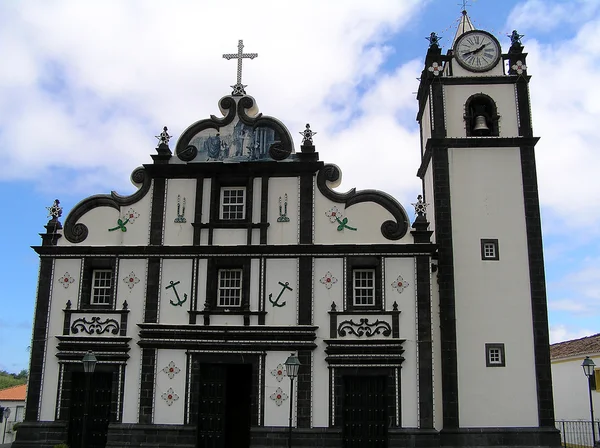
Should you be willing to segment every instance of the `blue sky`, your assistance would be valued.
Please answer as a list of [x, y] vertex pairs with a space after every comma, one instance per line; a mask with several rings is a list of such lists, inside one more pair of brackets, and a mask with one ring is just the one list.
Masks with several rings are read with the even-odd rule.
[[[4, 238], [0, 267], [0, 368], [16, 372], [27, 367], [39, 260], [30, 246], [38, 245], [47, 220], [45, 207], [58, 197], [67, 214], [74, 204], [88, 195], [115, 190], [125, 195], [133, 190], [128, 175], [138, 165], [151, 162], [157, 135], [165, 124], [176, 139], [189, 124], [218, 112], [217, 103], [235, 81], [235, 63], [223, 60], [221, 54], [235, 52], [238, 39], [244, 39], [247, 52], [257, 52], [260, 57], [244, 64], [244, 81], [263, 113], [282, 119], [296, 137], [307, 121], [318, 134], [314, 139], [322, 160], [339, 164], [344, 175], [341, 191], [351, 187], [380, 189], [392, 193], [409, 211], [421, 185], [415, 175], [419, 162], [416, 91], [430, 31], [439, 33], [444, 50], [450, 48], [461, 9], [459, 0], [316, 0], [280, 2], [257, 0], [249, 11], [247, 1], [85, 1], [42, 0], [0, 3], [0, 52], [5, 62], [0, 74], [0, 185], [7, 214], [0, 224]], [[551, 333], [553, 342], [600, 332], [600, 255], [600, 183], [595, 167], [600, 166], [600, 154], [593, 135], [600, 121], [600, 44], [600, 1], [476, 0], [467, 7], [475, 27], [493, 32], [507, 50], [507, 34], [516, 28], [522, 35], [528, 58], [535, 134], [542, 138], [536, 149], [542, 209]]]

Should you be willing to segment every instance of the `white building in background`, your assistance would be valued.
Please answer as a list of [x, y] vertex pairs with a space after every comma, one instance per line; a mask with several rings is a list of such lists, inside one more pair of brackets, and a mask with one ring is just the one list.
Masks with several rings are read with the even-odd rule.
[[[541, 229], [530, 108], [526, 56], [516, 31], [506, 54], [493, 34], [475, 29], [464, 12], [452, 49], [444, 55], [432, 33], [417, 97], [421, 140], [421, 166], [415, 168], [424, 185], [412, 225], [404, 207], [388, 194], [373, 190], [337, 192], [341, 168], [321, 161], [308, 126], [298, 152], [287, 128], [278, 120], [258, 113], [257, 104], [244, 90], [240, 80], [218, 104], [222, 114], [195, 122], [179, 138], [172, 153], [166, 128], [152, 162], [133, 171], [132, 180], [139, 190], [127, 198], [114, 193], [85, 198], [70, 211], [62, 227], [58, 202], [37, 250], [41, 260], [26, 416], [15, 447], [48, 447], [66, 440], [71, 448], [80, 447], [86, 388], [80, 359], [90, 349], [97, 357], [86, 433], [97, 447], [285, 447], [290, 403], [293, 411], [293, 437], [300, 445], [317, 447], [484, 446], [559, 446], [554, 421]], [[296, 353], [302, 365], [291, 396], [283, 365], [291, 351]], [[364, 147], [365, 169], [378, 170], [377, 149]], [[388, 151], [398, 151], [404, 142], [390, 141]]]
[[10, 443], [14, 441], [15, 437], [15, 431], [13, 428], [16, 423], [22, 422], [24, 418], [25, 402], [27, 386], [25, 385], [20, 385], [0, 390], [0, 408], [4, 408], [4, 412], [3, 417], [0, 422], [0, 443]]

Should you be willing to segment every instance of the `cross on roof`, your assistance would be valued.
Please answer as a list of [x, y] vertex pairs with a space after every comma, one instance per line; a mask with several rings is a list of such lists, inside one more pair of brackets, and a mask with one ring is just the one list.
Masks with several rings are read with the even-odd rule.
[[234, 54], [223, 54], [223, 58], [229, 60], [233, 59], [237, 59], [237, 83], [233, 86], [231, 86], [233, 89], [232, 95], [236, 96], [245, 95], [246, 93], [244, 89], [247, 86], [242, 84], [242, 59], [246, 58], [253, 59], [259, 55], [256, 53], [243, 53], [243, 40], [238, 40], [238, 52]]

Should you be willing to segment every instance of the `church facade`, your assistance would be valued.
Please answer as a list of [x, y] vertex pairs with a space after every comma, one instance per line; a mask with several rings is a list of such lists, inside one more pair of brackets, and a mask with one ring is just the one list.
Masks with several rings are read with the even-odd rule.
[[[340, 447], [461, 446], [558, 446], [561, 442], [554, 425], [542, 243], [528, 87], [526, 56], [516, 31], [505, 55], [494, 35], [473, 28], [465, 12], [452, 50], [443, 55], [432, 33], [417, 98], [422, 139], [420, 176], [423, 186], [412, 224], [405, 208], [387, 193], [373, 190], [337, 192], [341, 168], [321, 161], [308, 124], [298, 152], [287, 128], [277, 119], [258, 113], [256, 101], [245, 93], [240, 77], [231, 94], [218, 101], [221, 114], [191, 124], [171, 150], [167, 128], [162, 132], [153, 162], [135, 169], [130, 179], [139, 189], [129, 197], [114, 193], [89, 197], [74, 206], [62, 224], [60, 204], [55, 202], [38, 251], [41, 261], [26, 412], [15, 447], [51, 447], [64, 441], [71, 447], [274, 447], [288, 444], [290, 411], [293, 446]], [[301, 363], [292, 394], [284, 363], [291, 352]], [[83, 373], [82, 357], [90, 350], [98, 360], [93, 373]], [[239, 43], [238, 62], [246, 57]]]

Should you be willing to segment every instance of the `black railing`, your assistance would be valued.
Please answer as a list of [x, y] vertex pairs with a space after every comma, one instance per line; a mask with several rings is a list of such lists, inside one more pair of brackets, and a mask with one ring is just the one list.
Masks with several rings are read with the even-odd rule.
[[[591, 421], [586, 421], [556, 420], [556, 426], [561, 434], [561, 443], [564, 448], [576, 448], [593, 447]], [[595, 421], [594, 423], [596, 430], [596, 444], [598, 447], [598, 439], [600, 432], [600, 421]]]

